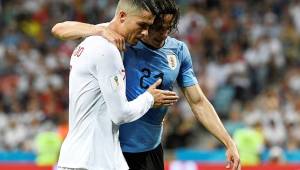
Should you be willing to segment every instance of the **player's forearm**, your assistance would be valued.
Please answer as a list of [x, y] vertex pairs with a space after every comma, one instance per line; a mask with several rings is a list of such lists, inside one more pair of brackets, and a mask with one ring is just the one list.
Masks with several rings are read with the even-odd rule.
[[215, 110], [203, 93], [199, 85], [197, 85], [183, 89], [183, 92], [187, 99], [195, 116], [205, 127], [225, 145], [229, 148], [232, 144], [232, 140], [231, 138], [224, 127]]
[[[153, 104], [154, 99], [152, 95], [148, 92], [146, 92], [139, 96], [135, 99], [129, 102], [127, 99], [126, 94], [125, 73], [121, 71], [124, 70], [120, 53], [112, 43], [107, 43], [107, 50], [102, 49], [103, 52], [108, 51], [113, 51], [108, 53], [108, 52], [103, 55], [99, 56], [95, 56], [95, 61], [97, 65], [96, 70], [97, 68], [96, 74], [99, 84], [101, 90], [108, 110], [111, 115], [111, 119], [115, 124], [119, 124], [128, 123], [136, 120], [141, 117], [150, 109]], [[108, 50], [108, 48], [112, 48], [116, 50]], [[109, 61], [106, 57], [110, 56]], [[101, 54], [100, 48], [98, 53]]]
[[113, 108], [114, 110], [113, 112], [115, 113], [114, 118], [115, 116], [114, 123], [119, 124], [128, 123], [136, 120], [143, 116], [152, 106], [154, 101], [152, 100], [154, 100], [152, 96], [149, 92], [146, 91], [146, 92], [139, 96], [134, 100], [129, 102], [127, 100], [120, 103], [121, 104], [120, 106], [116, 106]]
[[231, 138], [227, 132], [213, 107], [207, 99], [205, 97], [202, 102], [191, 107], [195, 115], [200, 122], [206, 127], [208, 131], [219, 139], [222, 143], [228, 147], [232, 144], [232, 142]]
[[[125, 84], [123, 78], [120, 78], [120, 76], [114, 76], [113, 78], [110, 76], [103, 76], [105, 77], [100, 79], [99, 84], [105, 101], [113, 122], [116, 124], [122, 124], [131, 122], [136, 120], [143, 116], [148, 110], [152, 107], [154, 100], [153, 96], [148, 92], [146, 92], [139, 96], [135, 99], [129, 102], [127, 99], [125, 89]], [[102, 68], [106, 70], [106, 72], [113, 72], [113, 65], [108, 63], [111, 61], [107, 61], [102, 60]], [[98, 78], [105, 74], [105, 71], [102, 71], [102, 75], [100, 70]], [[110, 67], [106, 67], [105, 65], [111, 65]]]
[[96, 35], [100, 33], [102, 31], [95, 25], [77, 22], [75, 21], [64, 21], [66, 22], [58, 23], [52, 28], [52, 34], [61, 39], [76, 39], [93, 35]]

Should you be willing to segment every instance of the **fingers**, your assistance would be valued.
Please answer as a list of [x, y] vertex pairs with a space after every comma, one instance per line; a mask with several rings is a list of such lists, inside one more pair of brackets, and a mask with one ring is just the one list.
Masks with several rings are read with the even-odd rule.
[[125, 41], [123, 37], [120, 36], [116, 38], [116, 40], [118, 44], [118, 49], [121, 51], [125, 51]]
[[179, 98], [179, 96], [177, 96], [176, 92], [168, 91], [164, 90], [160, 90], [156, 89], [157, 92], [160, 93], [160, 98], [162, 103], [165, 104], [169, 102], [170, 103], [174, 101], [177, 101]]
[[226, 167], [226, 169], [237, 170], [241, 170], [241, 166], [239, 157], [238, 156], [234, 156], [228, 155], [228, 161]]
[[241, 170], [241, 165], [240, 160], [238, 166], [237, 170]]
[[150, 86], [150, 88], [154, 88], [155, 89], [161, 84], [162, 80], [160, 79], [158, 79], [155, 83]]
[[122, 37], [121, 36], [121, 41], [122, 51], [125, 51], [126, 49], [125, 39]]
[[173, 100], [163, 100], [162, 103], [164, 105], [172, 105], [178, 101], [177, 99]]
[[158, 107], [165, 106], [171, 106], [178, 101], [179, 98], [175, 92], [160, 90], [155, 89], [158, 94], [159, 94], [156, 100], [156, 104], [154, 104]]
[[124, 46], [122, 42], [123, 42], [123, 38], [119, 36], [115, 35], [111, 35], [111, 38], [113, 42], [117, 47], [120, 51], [124, 51], [124, 47], [122, 46]]
[[169, 96], [177, 96], [178, 97], [176, 93], [176, 92], [165, 90], [163, 90], [157, 89], [158, 92], [164, 95]]
[[105, 31], [102, 36], [117, 46], [117, 47], [120, 51], [124, 51], [126, 47], [125, 45], [125, 41], [124, 37], [115, 32], [108, 29], [105, 29]]
[[179, 98], [178, 96], [163, 96], [160, 102], [165, 105], [168, 104], [173, 104], [177, 102]]
[[179, 98], [180, 97], [176, 95], [174, 96], [175, 95], [167, 96], [165, 95], [161, 98], [164, 100], [178, 100]]
[[176, 93], [172, 91], [156, 89], [161, 83], [163, 81], [160, 79], [158, 79], [155, 83], [150, 86], [147, 91], [149, 92], [153, 95], [154, 99], [154, 107], [169, 106], [170, 106], [177, 102], [179, 98]]
[[116, 43], [118, 48], [120, 51], [124, 51], [125, 49], [125, 41], [123, 37], [119, 35], [116, 35], [115, 40]]
[[230, 160], [228, 163], [227, 161], [226, 168], [227, 169], [229, 169], [231, 167], [230, 163], [231, 165]]
[[240, 170], [240, 163], [239, 159], [235, 158], [233, 161], [233, 170]]

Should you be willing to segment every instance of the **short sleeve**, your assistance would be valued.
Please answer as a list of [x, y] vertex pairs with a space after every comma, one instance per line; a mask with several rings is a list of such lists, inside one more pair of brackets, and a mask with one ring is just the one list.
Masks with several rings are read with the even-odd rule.
[[185, 43], [182, 43], [182, 45], [180, 49], [180, 53], [179, 54], [181, 55], [182, 61], [181, 65], [177, 79], [177, 82], [180, 87], [187, 87], [192, 86], [198, 83], [197, 79], [193, 70], [192, 61], [190, 53]]

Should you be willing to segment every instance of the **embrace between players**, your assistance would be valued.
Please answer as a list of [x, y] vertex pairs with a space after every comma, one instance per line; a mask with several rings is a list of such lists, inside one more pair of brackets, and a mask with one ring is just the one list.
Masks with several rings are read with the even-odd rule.
[[75, 39], [86, 37], [73, 52], [70, 63], [71, 67], [69, 85], [69, 132], [61, 148], [58, 164], [58, 169], [73, 170], [79, 169], [89, 170], [164, 170], [163, 150], [161, 144], [161, 138], [163, 126], [162, 122], [168, 108], [179, 99], [176, 93], [172, 92], [173, 84], [177, 82], [189, 104], [196, 118], [215, 136], [226, 146], [227, 162], [226, 168], [237, 170], [241, 168], [237, 147], [225, 129], [213, 107], [207, 99], [199, 86], [193, 71], [191, 57], [186, 44], [173, 38], [169, 37], [169, 33], [176, 29], [179, 17], [179, 10], [174, 0], [119, 0], [114, 18], [108, 23], [94, 25], [70, 21], [56, 24], [52, 29], [54, 35], [63, 39]]

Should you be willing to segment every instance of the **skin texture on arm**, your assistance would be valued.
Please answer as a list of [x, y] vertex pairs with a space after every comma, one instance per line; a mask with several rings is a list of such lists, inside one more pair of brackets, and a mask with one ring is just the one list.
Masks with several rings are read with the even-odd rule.
[[124, 51], [125, 49], [125, 41], [124, 37], [114, 31], [113, 31], [107, 27], [107, 23], [100, 24], [96, 25], [85, 23], [74, 21], [66, 21], [64, 22], [58, 23], [53, 26], [51, 31], [53, 35], [60, 39], [65, 40], [73, 40], [90, 36], [94, 35], [98, 35], [102, 36], [117, 46], [117, 47], [120, 51]]
[[208, 131], [216, 137], [226, 146], [227, 150], [227, 155], [228, 163], [226, 167], [226, 168], [230, 168], [235, 170], [239, 170], [240, 168], [240, 163], [238, 151], [236, 146], [229, 134], [227, 132], [218, 116], [216, 112], [211, 104], [205, 96], [201, 89], [199, 85], [197, 84], [198, 85], [189, 86], [191, 87], [182, 88], [183, 93], [185, 96], [194, 114], [198, 121], [202, 123]]
[[95, 25], [84, 23], [79, 22], [75, 21], [64, 21], [66, 22], [58, 23], [52, 27], [52, 34], [61, 39], [78, 39], [84, 37], [86, 37], [92, 35], [96, 35], [100, 33], [100, 32]]

